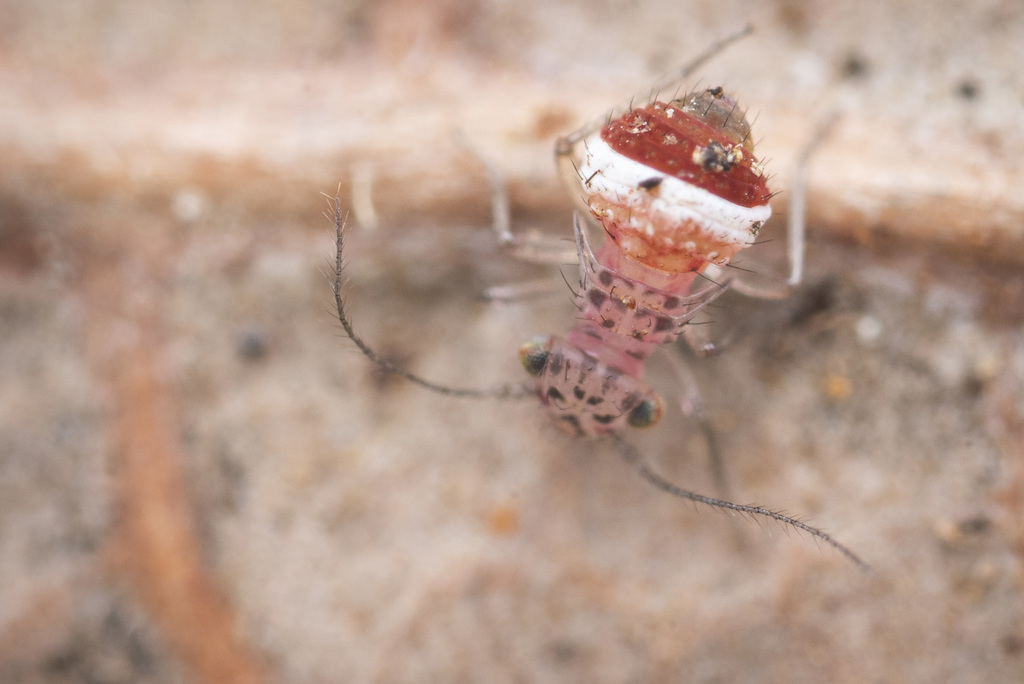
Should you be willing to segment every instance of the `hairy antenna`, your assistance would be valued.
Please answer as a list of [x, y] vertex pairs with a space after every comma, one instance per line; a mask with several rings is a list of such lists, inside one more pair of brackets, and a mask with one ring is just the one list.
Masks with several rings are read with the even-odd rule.
[[534, 396], [534, 391], [529, 385], [509, 383], [487, 388], [456, 388], [432, 382], [408, 371], [383, 357], [363, 341], [355, 331], [350, 317], [346, 309], [342, 291], [344, 282], [343, 273], [344, 258], [343, 251], [345, 223], [341, 211], [340, 198], [325, 195], [333, 211], [336, 235], [336, 254], [333, 287], [339, 320], [346, 334], [363, 354], [384, 371], [401, 377], [437, 394], [456, 397], [508, 399], [519, 399]]
[[609, 436], [616, 445], [623, 459], [635, 468], [642, 478], [657, 488], [676, 497], [718, 508], [771, 519], [807, 533], [831, 546], [869, 575], [874, 575], [873, 569], [850, 549], [823, 531], [794, 518], [760, 506], [738, 504], [701, 495], [681, 488], [669, 482], [653, 471], [637, 450], [617, 433]]

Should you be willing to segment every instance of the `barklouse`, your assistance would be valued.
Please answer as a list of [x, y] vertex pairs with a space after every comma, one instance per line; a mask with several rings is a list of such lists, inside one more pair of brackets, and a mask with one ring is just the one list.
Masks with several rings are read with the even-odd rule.
[[[339, 319], [347, 335], [366, 356], [385, 371], [399, 375], [431, 391], [448, 396], [504, 399], [536, 397], [560, 429], [576, 437], [606, 437], [647, 482], [679, 498], [758, 517], [768, 518], [804, 532], [832, 546], [864, 570], [871, 570], [856, 554], [822, 530], [772, 510], [704, 496], [676, 486], [657, 475], [621, 434], [627, 427], [644, 428], [658, 423], [663, 413], [663, 401], [643, 379], [645, 362], [653, 352], [682, 336], [701, 355], [715, 354], [716, 348], [686, 323], [728, 289], [761, 299], [785, 296], [802, 278], [804, 172], [813, 141], [802, 155], [794, 181], [788, 227], [790, 276], [776, 288], [744, 282], [742, 271], [724, 269], [736, 253], [753, 244], [760, 228], [771, 214], [766, 173], [755, 155], [747, 116], [722, 88], [710, 88], [664, 99], [659, 96], [725, 47], [750, 32], [745, 30], [716, 43], [676, 74], [673, 80], [659, 85], [645, 104], [614, 109], [606, 118], [583, 127], [558, 141], [555, 154], [564, 178], [579, 201], [581, 212], [574, 217], [575, 255], [579, 265], [576, 323], [564, 337], [553, 335], [528, 341], [520, 349], [521, 363], [534, 382], [483, 388], [457, 388], [429, 381], [381, 357], [355, 333], [342, 295], [344, 228], [339, 198], [333, 200], [336, 240], [334, 291]], [[507, 199], [499, 173], [489, 168], [493, 190], [494, 228], [500, 243], [519, 259], [556, 265], [566, 260], [563, 241], [511, 232]], [[702, 419], [701, 400], [680, 368], [680, 380], [688, 390], [681, 403], [690, 414]], [[591, 247], [586, 224], [600, 228], [606, 237], [596, 253]], [[710, 441], [713, 436], [704, 420], [701, 424]]]

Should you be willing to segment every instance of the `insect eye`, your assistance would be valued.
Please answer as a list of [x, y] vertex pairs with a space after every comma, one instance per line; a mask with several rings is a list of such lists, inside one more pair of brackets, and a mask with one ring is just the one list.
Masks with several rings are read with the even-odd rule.
[[663, 412], [663, 407], [661, 399], [655, 395], [645, 399], [630, 411], [628, 418], [629, 425], [636, 428], [645, 428], [653, 426], [660, 422]]
[[519, 355], [522, 366], [529, 374], [535, 377], [539, 377], [543, 372], [550, 353], [546, 340], [542, 339], [535, 339], [523, 344], [519, 350]]

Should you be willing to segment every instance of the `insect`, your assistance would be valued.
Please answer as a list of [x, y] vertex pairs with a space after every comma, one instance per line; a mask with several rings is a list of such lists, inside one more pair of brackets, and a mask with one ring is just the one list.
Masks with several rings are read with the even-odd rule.
[[[757, 298], [783, 297], [803, 278], [804, 172], [813, 143], [804, 151], [793, 186], [788, 228], [790, 272], [785, 283], [773, 288], [755, 287], [727, 267], [734, 254], [754, 244], [761, 227], [771, 214], [767, 175], [755, 154], [747, 116], [722, 88], [709, 88], [659, 100], [668, 83], [655, 88], [649, 100], [640, 106], [627, 105], [557, 141], [556, 157], [564, 179], [577, 196], [580, 210], [574, 216], [575, 256], [579, 265], [576, 323], [564, 337], [553, 335], [530, 340], [519, 349], [520, 361], [533, 382], [484, 388], [455, 388], [425, 379], [380, 356], [355, 333], [343, 297], [344, 222], [338, 197], [333, 200], [336, 240], [334, 291], [339, 319], [348, 337], [374, 364], [436, 393], [456, 397], [511, 399], [536, 398], [560, 429], [579, 438], [607, 438], [647, 482], [675, 497], [770, 520], [801, 530], [828, 544], [866, 571], [871, 568], [852, 551], [819, 528], [769, 509], [705, 496], [678, 487], [656, 473], [622, 434], [628, 428], [647, 428], [660, 422], [664, 401], [643, 379], [645, 363], [652, 353], [682, 337], [701, 355], [716, 354], [717, 348], [688, 325], [696, 314], [730, 288]], [[564, 242], [512, 233], [507, 202], [500, 176], [491, 168], [495, 229], [499, 242], [516, 257], [535, 262], [559, 264], [565, 261]], [[746, 29], [714, 44], [675, 75], [671, 83], [681, 81], [714, 55], [751, 31]], [[602, 230], [605, 240], [595, 253], [591, 246], [586, 224]], [[699, 415], [699, 395], [692, 393], [683, 404]]]

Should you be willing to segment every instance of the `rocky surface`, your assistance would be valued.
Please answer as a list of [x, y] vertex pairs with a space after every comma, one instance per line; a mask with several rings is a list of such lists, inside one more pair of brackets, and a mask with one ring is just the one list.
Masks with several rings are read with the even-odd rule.
[[[0, 339], [0, 682], [419, 682], [424, 681], [1011, 682], [1024, 677], [1024, 222], [1021, 107], [1024, 16], [1015, 3], [933, 4], [872, 2], [849, 5], [669, 2], [466, 3], [42, 4], [0, 3]], [[479, 301], [486, 286], [560, 275], [512, 262], [492, 245], [486, 175], [458, 139], [465, 139], [508, 177], [516, 225], [569, 235], [572, 208], [551, 163], [552, 141], [748, 20], [757, 33], [707, 66], [704, 83], [724, 83], [758, 114], [755, 132], [783, 191], [797, 149], [829, 110], [843, 115], [812, 167], [808, 282], [791, 300], [759, 305], [731, 296], [713, 315], [732, 348], [716, 360], [691, 360], [719, 436], [732, 497], [803, 515], [861, 553], [877, 571], [872, 577], [805, 536], [681, 503], [647, 487], [605, 443], [569, 441], [545, 424], [537, 406], [440, 398], [377, 372], [345, 339], [331, 312], [332, 230], [321, 191], [372, 200], [377, 219], [352, 228], [348, 295], [361, 334], [389, 356], [433, 379], [474, 387], [522, 378], [514, 351], [528, 336], [567, 328], [572, 309], [564, 294], [499, 307]], [[689, 489], [717, 494], [699, 430], [677, 412], [650, 433], [630, 435], [660, 472]], [[778, 239], [754, 252], [744, 267], [777, 268]]]

